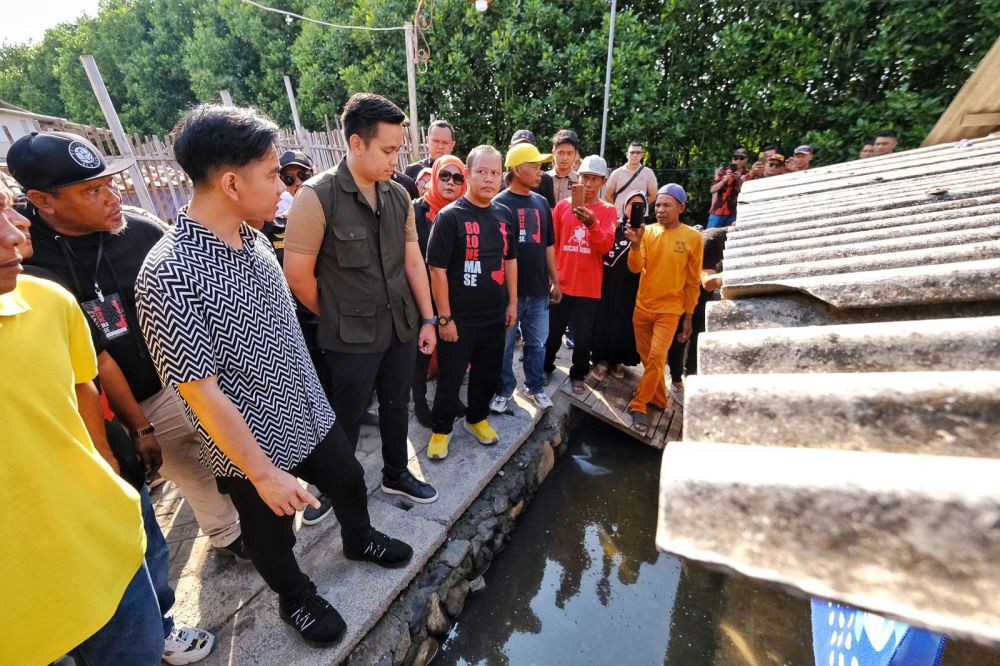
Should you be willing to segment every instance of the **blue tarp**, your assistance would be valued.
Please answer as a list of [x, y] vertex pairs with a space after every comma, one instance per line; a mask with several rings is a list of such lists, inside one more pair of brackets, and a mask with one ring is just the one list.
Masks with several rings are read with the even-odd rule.
[[914, 627], [861, 610], [817, 599], [812, 599], [812, 629], [814, 658], [816, 666], [939, 666], [947, 639], [943, 635]]

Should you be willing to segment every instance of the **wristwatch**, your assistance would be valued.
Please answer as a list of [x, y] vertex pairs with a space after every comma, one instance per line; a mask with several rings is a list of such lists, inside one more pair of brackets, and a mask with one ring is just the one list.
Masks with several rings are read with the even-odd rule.
[[452, 316], [448, 315], [439, 315], [437, 319], [437, 324], [442, 327], [446, 326], [453, 320]]
[[429, 318], [422, 318], [421, 321], [421, 325], [434, 325], [437, 323], [437, 319], [433, 317]]
[[155, 432], [155, 427], [153, 423], [148, 424], [150, 425], [144, 427], [137, 430], [133, 430], [129, 433], [133, 439], [137, 439], [143, 437], [154, 434]]

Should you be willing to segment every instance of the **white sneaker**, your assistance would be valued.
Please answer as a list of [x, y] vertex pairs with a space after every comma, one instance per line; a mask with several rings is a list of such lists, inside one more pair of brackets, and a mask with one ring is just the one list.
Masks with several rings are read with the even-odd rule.
[[506, 397], [498, 395], [495, 395], [489, 405], [490, 411], [499, 414], [506, 413], [509, 408], [510, 397]]
[[214, 645], [214, 636], [209, 632], [195, 628], [175, 626], [170, 635], [166, 638], [162, 657], [163, 661], [174, 666], [179, 666], [198, 662], [210, 654]]
[[525, 388], [524, 394], [527, 399], [540, 409], [545, 410], [554, 406], [551, 400], [544, 390], [534, 393], [530, 392]]
[[683, 384], [677, 385], [671, 382], [669, 383], [668, 394], [678, 406], [683, 407], [684, 405], [684, 389]]

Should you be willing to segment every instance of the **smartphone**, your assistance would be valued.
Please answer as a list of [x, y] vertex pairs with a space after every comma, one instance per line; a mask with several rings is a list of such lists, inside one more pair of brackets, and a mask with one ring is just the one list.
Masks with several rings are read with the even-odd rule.
[[582, 185], [576, 184], [571, 188], [572, 207], [585, 207], [585, 199], [584, 188]]
[[643, 218], [645, 214], [645, 206], [641, 201], [636, 201], [631, 204], [628, 219], [628, 223], [631, 228], [639, 228], [642, 224]]

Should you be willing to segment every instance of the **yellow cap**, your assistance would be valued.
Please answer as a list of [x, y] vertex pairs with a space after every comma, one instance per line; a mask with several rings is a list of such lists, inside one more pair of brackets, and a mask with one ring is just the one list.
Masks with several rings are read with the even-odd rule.
[[540, 153], [537, 147], [529, 143], [520, 143], [510, 148], [506, 156], [505, 163], [505, 168], [510, 168], [529, 163], [544, 163], [552, 161], [552, 154], [544, 154]]

